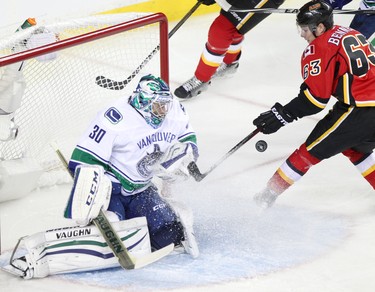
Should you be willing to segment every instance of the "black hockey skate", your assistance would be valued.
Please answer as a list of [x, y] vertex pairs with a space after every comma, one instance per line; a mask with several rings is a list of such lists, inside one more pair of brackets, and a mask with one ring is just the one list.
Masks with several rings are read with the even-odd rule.
[[207, 89], [210, 82], [203, 82], [198, 79], [194, 76], [179, 87], [174, 91], [174, 95], [182, 99], [189, 99], [198, 95]]
[[218, 68], [214, 75], [213, 75], [212, 79], [216, 78], [220, 78], [229, 77], [237, 72], [239, 66], [239, 62], [237, 61], [230, 64], [222, 63]]
[[255, 194], [254, 198], [253, 198], [257, 206], [263, 209], [266, 209], [272, 207], [272, 206], [275, 202], [278, 196], [275, 192], [267, 188], [265, 189], [259, 193]]

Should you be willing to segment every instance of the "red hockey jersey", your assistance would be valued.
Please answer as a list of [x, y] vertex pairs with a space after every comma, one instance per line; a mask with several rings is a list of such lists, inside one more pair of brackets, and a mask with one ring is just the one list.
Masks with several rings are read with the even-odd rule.
[[311, 42], [302, 54], [301, 63], [302, 76], [309, 89], [305, 94], [311, 103], [323, 109], [332, 95], [346, 104], [359, 107], [375, 107], [375, 50], [362, 34], [350, 28], [339, 26], [335, 26]]

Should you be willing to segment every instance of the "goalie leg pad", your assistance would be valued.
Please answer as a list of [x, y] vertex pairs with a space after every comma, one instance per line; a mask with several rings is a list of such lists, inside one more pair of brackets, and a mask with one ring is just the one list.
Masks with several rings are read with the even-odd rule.
[[5, 67], [3, 73], [0, 78], [0, 108], [2, 112], [7, 113], [14, 113], [20, 107], [21, 103], [22, 97], [24, 93], [26, 86], [25, 80], [22, 71], [24, 67], [24, 63], [22, 62], [20, 63], [12, 64]]
[[83, 226], [88, 225], [91, 221], [93, 219], [97, 217], [101, 209], [107, 210], [110, 200], [112, 188], [112, 184], [109, 178], [104, 173], [103, 167], [95, 165], [79, 165], [76, 169], [74, 177], [74, 181], [71, 193], [65, 210], [64, 217], [74, 219], [78, 225]]
[[149, 188], [137, 194], [130, 196], [123, 196], [120, 194], [112, 194], [109, 210], [117, 214], [122, 219], [132, 218], [142, 216], [146, 216], [151, 239], [152, 247], [157, 250], [170, 244], [179, 245], [183, 237], [183, 231], [181, 227], [178, 223], [178, 219], [174, 211], [166, 201], [159, 195], [158, 190], [155, 186], [150, 186]]
[[18, 126], [15, 124], [14, 119], [14, 113], [8, 114], [4, 114], [0, 113], [0, 141], [7, 141], [16, 139], [16, 138], [18, 134]]
[[187, 253], [191, 255], [193, 258], [197, 258], [200, 254], [199, 249], [195, 235], [194, 231], [193, 224], [194, 223], [192, 210], [182, 203], [174, 200], [168, 199], [169, 204], [176, 214], [178, 218], [180, 224], [182, 225], [184, 234], [184, 239], [181, 243]]
[[[23, 248], [16, 247], [15, 254], [23, 253], [23, 255], [11, 260], [11, 264], [2, 268], [3, 270], [22, 277], [25, 279], [38, 278], [42, 278], [51, 275], [66, 273], [90, 271], [119, 266], [118, 261], [95, 226], [91, 225], [86, 227], [68, 227], [41, 232], [24, 238], [22, 241]], [[145, 217], [139, 217], [128, 220], [120, 221], [112, 223], [114, 229], [118, 232], [119, 236], [131, 254], [138, 257], [151, 253], [150, 239], [147, 225], [147, 221]]]

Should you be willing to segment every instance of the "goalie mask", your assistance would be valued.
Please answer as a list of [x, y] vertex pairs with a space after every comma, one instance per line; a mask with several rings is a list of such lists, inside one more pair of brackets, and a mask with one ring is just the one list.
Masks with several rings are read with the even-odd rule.
[[148, 124], [154, 128], [160, 127], [165, 118], [167, 114], [170, 110], [172, 105], [173, 100], [173, 96], [170, 91], [169, 87], [162, 79], [149, 74], [141, 78], [136, 89], [130, 97], [128, 103], [134, 108], [143, 116]]

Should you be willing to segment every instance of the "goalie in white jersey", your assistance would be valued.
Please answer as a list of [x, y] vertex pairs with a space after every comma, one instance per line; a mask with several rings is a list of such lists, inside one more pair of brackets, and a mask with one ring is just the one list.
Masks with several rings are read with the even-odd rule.
[[[112, 190], [108, 210], [116, 214], [119, 220], [125, 220], [144, 215], [147, 219], [152, 249], [156, 250], [173, 243], [177, 246], [184, 242], [184, 229], [175, 211], [160, 196], [156, 187], [152, 182], [155, 172], [166, 180], [174, 180], [181, 177], [185, 178], [189, 176], [187, 166], [191, 161], [195, 161], [198, 156], [198, 151], [195, 133], [190, 124], [189, 119], [182, 105], [173, 97], [167, 84], [162, 80], [152, 75], [147, 75], [141, 78], [136, 89], [126, 102], [123, 98], [99, 113], [81, 138], [72, 155], [68, 166], [73, 173], [79, 164], [101, 165], [112, 182]], [[65, 217], [72, 218], [69, 204], [65, 213]]]
[[119, 265], [117, 261], [96, 227], [91, 222], [103, 210], [131, 254], [141, 257], [172, 244], [179, 250], [184, 250], [195, 258], [200, 254], [195, 238], [191, 213], [180, 205], [159, 195], [157, 188], [152, 181], [154, 174], [169, 182], [190, 177], [186, 166], [198, 158], [198, 151], [195, 132], [190, 125], [188, 116], [183, 107], [172, 95], [168, 85], [162, 80], [152, 75], [146, 75], [140, 79], [138, 86], [128, 100], [121, 99], [98, 114], [81, 138], [72, 154], [68, 169], [74, 174], [74, 183], [65, 212], [64, 216], [75, 220], [80, 226], [50, 230], [25, 237], [20, 240], [26, 249], [25, 255], [16, 257], [19, 244], [15, 248], [9, 265], [0, 268], [25, 279], [40, 278], [55, 274], [102, 269]]

